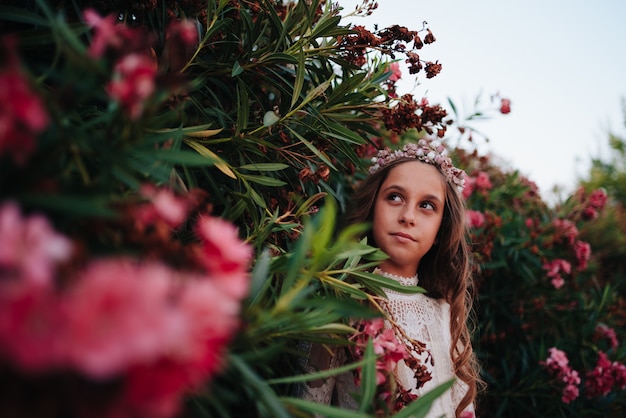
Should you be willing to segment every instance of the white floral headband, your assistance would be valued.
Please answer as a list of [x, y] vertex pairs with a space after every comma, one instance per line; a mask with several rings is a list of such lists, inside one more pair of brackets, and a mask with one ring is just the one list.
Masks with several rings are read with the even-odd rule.
[[420, 139], [417, 144], [411, 143], [404, 145], [402, 149], [393, 151], [387, 147], [378, 151], [377, 156], [372, 158], [373, 165], [368, 169], [371, 175], [381, 168], [396, 160], [403, 159], [415, 159], [432, 165], [438, 168], [444, 175], [447, 181], [456, 186], [459, 191], [463, 190], [465, 183], [465, 172], [452, 164], [452, 160], [446, 155], [446, 150], [444, 146], [424, 139]]

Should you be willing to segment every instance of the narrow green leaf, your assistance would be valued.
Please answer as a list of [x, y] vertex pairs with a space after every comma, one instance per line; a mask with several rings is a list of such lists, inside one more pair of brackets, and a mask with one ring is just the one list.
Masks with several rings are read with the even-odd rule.
[[448, 381], [443, 383], [432, 390], [421, 396], [418, 399], [411, 403], [400, 411], [393, 417], [397, 418], [424, 418], [431, 408], [433, 402], [450, 388], [454, 382], [454, 378]]
[[275, 178], [264, 176], [244, 174], [240, 174], [241, 177], [251, 182], [266, 186], [273, 187], [278, 187], [282, 186], [286, 184], [286, 182]]
[[368, 342], [364, 356], [365, 363], [361, 370], [361, 396], [362, 396], [358, 411], [360, 412], [364, 412], [372, 405], [376, 391], [376, 359], [377, 357], [374, 351], [373, 342], [371, 337]]
[[302, 88], [304, 83], [305, 71], [306, 67], [305, 62], [305, 56], [303, 47], [301, 48], [298, 55], [298, 62], [296, 65], [296, 77], [293, 90], [291, 104], [289, 109], [293, 108], [299, 99]]
[[242, 169], [254, 171], [268, 172], [275, 171], [279, 171], [289, 167], [289, 165], [281, 163], [254, 163], [250, 164], [247, 164], [239, 167], [240, 171]]

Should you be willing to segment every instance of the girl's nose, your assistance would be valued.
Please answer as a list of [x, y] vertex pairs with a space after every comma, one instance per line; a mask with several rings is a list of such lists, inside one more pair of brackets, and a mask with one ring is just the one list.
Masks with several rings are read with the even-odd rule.
[[414, 225], [415, 223], [415, 214], [413, 210], [407, 208], [400, 213], [399, 221], [401, 224]]

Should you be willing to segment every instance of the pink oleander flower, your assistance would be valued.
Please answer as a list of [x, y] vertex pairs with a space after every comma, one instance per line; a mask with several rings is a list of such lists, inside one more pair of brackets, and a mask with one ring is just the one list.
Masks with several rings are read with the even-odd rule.
[[591, 254], [591, 247], [589, 243], [581, 241], [576, 241], [574, 245], [574, 249], [576, 256], [578, 264], [578, 269], [582, 271], [586, 269], [588, 264], [589, 259]]
[[567, 404], [576, 399], [579, 395], [579, 390], [578, 386], [581, 381], [578, 372], [570, 368], [568, 359], [566, 353], [554, 347], [553, 347], [548, 350], [550, 356], [544, 361], [540, 361], [540, 364], [544, 366], [547, 369], [551, 376], [555, 377], [560, 383], [564, 384], [562, 391], [562, 402]]
[[158, 360], [170, 340], [180, 338], [181, 319], [170, 304], [175, 284], [179, 278], [176, 272], [164, 265], [155, 263], [140, 263], [125, 257], [92, 261], [78, 276], [76, 284], [63, 295], [62, 304], [65, 322], [65, 328], [63, 338], [66, 345], [65, 353], [68, 363], [88, 376], [98, 379], [111, 377], [124, 373], [130, 365], [147, 363]]
[[567, 260], [561, 259], [555, 259], [550, 262], [543, 265], [543, 269], [547, 271], [547, 276], [551, 278], [551, 282], [556, 289], [558, 289], [564, 285], [564, 281], [560, 273], [571, 274], [571, 264]]
[[[352, 337], [355, 343], [353, 350], [355, 357], [360, 359], [363, 355], [370, 339], [372, 340], [374, 351], [378, 358], [376, 364], [376, 385], [383, 385], [391, 374], [400, 360], [407, 359], [409, 356], [405, 346], [396, 337], [392, 329], [384, 327], [384, 320], [381, 318], [376, 318], [370, 321], [364, 321], [360, 326], [360, 330]], [[360, 374], [356, 379], [360, 382]]]
[[185, 46], [193, 46], [197, 43], [198, 39], [198, 28], [195, 22], [191, 20], [187, 19], [182, 19], [180, 20], [174, 20], [168, 25], [166, 34], [166, 38], [169, 40], [176, 38]]
[[480, 171], [476, 177], [475, 180], [475, 185], [477, 189], [488, 191], [486, 190], [490, 190], [493, 186], [491, 182], [490, 181], [488, 173], [484, 172], [485, 171]]
[[20, 63], [16, 50], [16, 41], [14, 37], [6, 36], [0, 39], [1, 43], [0, 48], [5, 56], [5, 62], [0, 68], [0, 157], [5, 154], [9, 154], [17, 165], [24, 164], [36, 148], [35, 136], [43, 131], [49, 123], [49, 118], [41, 98], [34, 92], [20, 67]]
[[148, 204], [139, 207], [136, 214], [137, 221], [144, 225], [150, 225], [157, 221], [162, 220], [169, 226], [173, 228], [179, 227], [185, 220], [189, 211], [189, 202], [185, 198], [177, 196], [170, 190], [163, 188], [158, 188], [151, 184], [145, 184], [140, 189], [140, 194], [149, 200]]
[[607, 195], [605, 189], [596, 189], [590, 194], [589, 199], [589, 204], [594, 208], [598, 210], [602, 210], [605, 206], [607, 202]]
[[131, 119], [137, 119], [143, 112], [145, 105], [145, 101], [151, 96], [155, 89], [155, 78], [157, 71], [157, 66], [156, 62], [153, 58], [143, 54], [134, 53], [123, 56], [116, 64], [114, 70], [114, 77], [108, 85], [106, 89], [110, 97], [114, 100], [120, 103], [123, 108], [128, 112]]
[[129, 409], [141, 412], [141, 416], [173, 416], [179, 410], [184, 394], [199, 387], [208, 378], [220, 370], [224, 364], [223, 355], [227, 344], [238, 327], [239, 300], [225, 294], [212, 280], [200, 278], [187, 281], [177, 298], [177, 320], [179, 324], [177, 336], [166, 341], [162, 348], [162, 355], [158, 360], [151, 363], [137, 364], [131, 367], [126, 379], [125, 402]]
[[69, 260], [72, 254], [72, 244], [69, 239], [55, 231], [46, 218], [41, 215], [22, 216], [18, 206], [11, 202], [5, 202], [0, 207], [0, 276], [3, 280], [10, 279], [23, 281], [46, 287], [52, 286], [56, 266]]
[[149, 37], [139, 30], [131, 28], [123, 24], [117, 22], [117, 16], [113, 14], [103, 17], [98, 14], [94, 9], [86, 9], [83, 14], [84, 19], [87, 24], [94, 29], [94, 33], [92, 42], [89, 48], [88, 53], [92, 58], [99, 59], [105, 56], [108, 51], [114, 51], [123, 55], [133, 51], [143, 50], [148, 52], [150, 41]]
[[389, 66], [389, 72], [391, 72], [391, 74], [388, 80], [393, 82], [397, 81], [401, 79], [402, 74], [400, 66], [398, 62], [392, 62]]
[[610, 393], [613, 388], [615, 381], [613, 374], [613, 366], [604, 352], [600, 351], [598, 354], [598, 358], [597, 363], [594, 369], [588, 372], [585, 376], [585, 395], [589, 398], [601, 396], [605, 396]]
[[39, 373], [54, 369], [62, 365], [60, 350], [59, 330], [62, 324], [59, 306], [52, 288], [38, 285], [23, 279], [15, 283], [0, 283], [0, 358], [4, 361], [16, 368], [27, 373]]
[[594, 340], [601, 339], [607, 339], [609, 342], [611, 348], [614, 349], [618, 347], [619, 343], [614, 329], [609, 327], [604, 324], [597, 324], [594, 334]]
[[556, 219], [552, 222], [555, 229], [555, 234], [558, 239], [562, 238], [566, 240], [570, 245], [574, 244], [579, 232], [574, 223], [566, 219]]
[[463, 190], [462, 195], [465, 199], [468, 199], [472, 194], [475, 188], [475, 184], [476, 182], [475, 178], [471, 177], [466, 174], [465, 175], [465, 186]]
[[502, 98], [501, 101], [500, 108], [500, 112], [503, 114], [509, 114], [511, 111], [511, 100], [506, 98]]
[[479, 228], [484, 225], [486, 219], [484, 214], [482, 212], [473, 210], [466, 210], [465, 214], [466, 216], [466, 224], [471, 228]]
[[252, 249], [248, 244], [241, 241], [238, 236], [237, 228], [229, 222], [219, 218], [204, 216], [199, 219], [196, 226], [196, 234], [201, 240], [201, 248], [198, 255], [198, 261], [206, 268], [208, 273], [222, 286], [227, 293], [240, 299], [248, 291], [247, 280], [247, 269], [252, 256]]

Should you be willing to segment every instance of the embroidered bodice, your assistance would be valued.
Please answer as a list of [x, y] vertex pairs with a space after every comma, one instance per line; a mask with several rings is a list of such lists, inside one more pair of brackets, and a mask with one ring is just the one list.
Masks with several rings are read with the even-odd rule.
[[[398, 363], [396, 374], [399, 383], [405, 388], [420, 396], [454, 377], [453, 365], [450, 355], [451, 340], [450, 327], [450, 308], [448, 303], [443, 300], [430, 298], [424, 294], [406, 294], [386, 289], [386, 300], [384, 304], [390, 316], [404, 331], [408, 336], [424, 343], [434, 361], [432, 365], [426, 361], [427, 353], [422, 354], [421, 359], [431, 373], [432, 379], [419, 389], [415, 390], [416, 382], [413, 371], [402, 361]], [[322, 385], [316, 388], [306, 387], [303, 398], [329, 404], [332, 396], [336, 396], [337, 406], [352, 409], [357, 405], [348, 394], [356, 391], [352, 377], [342, 375], [328, 380]], [[454, 418], [455, 409], [467, 390], [465, 384], [457, 380], [453, 387], [436, 400], [426, 418], [443, 417]], [[391, 278], [404, 285], [417, 285], [417, 277], [411, 278], [397, 277], [375, 269], [375, 273]], [[335, 367], [345, 360], [345, 354], [338, 354], [332, 358], [330, 367]]]

